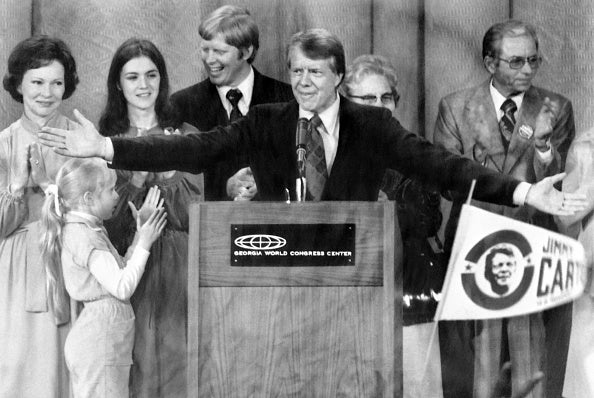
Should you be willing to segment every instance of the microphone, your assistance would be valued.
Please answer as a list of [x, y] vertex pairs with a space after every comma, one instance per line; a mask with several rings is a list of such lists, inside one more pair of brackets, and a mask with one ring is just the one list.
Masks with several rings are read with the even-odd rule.
[[305, 170], [306, 148], [306, 143], [307, 131], [309, 127], [309, 121], [305, 118], [300, 118], [297, 123], [296, 136], [296, 143], [297, 165], [297, 170], [300, 178], [305, 177]]

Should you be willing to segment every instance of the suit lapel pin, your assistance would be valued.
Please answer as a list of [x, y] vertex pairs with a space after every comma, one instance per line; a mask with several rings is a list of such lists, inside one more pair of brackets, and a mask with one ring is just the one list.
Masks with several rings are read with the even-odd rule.
[[520, 125], [519, 132], [518, 130], [520, 136], [525, 139], [529, 139], [531, 138], [533, 134], [533, 130], [532, 127], [526, 125], [522, 125], [521, 127]]

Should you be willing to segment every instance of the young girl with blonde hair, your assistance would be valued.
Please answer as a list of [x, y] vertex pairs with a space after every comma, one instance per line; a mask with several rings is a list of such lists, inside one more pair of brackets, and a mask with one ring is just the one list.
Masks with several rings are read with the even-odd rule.
[[107, 168], [105, 161], [96, 158], [88, 159], [73, 159], [65, 163], [57, 173], [56, 184], [48, 186], [46, 199], [42, 211], [42, 254], [45, 259], [48, 277], [53, 283], [64, 286], [71, 298], [83, 303], [84, 307], [68, 336], [65, 345], [66, 362], [70, 373], [74, 397], [91, 397], [128, 398], [129, 392], [128, 387], [134, 337], [134, 315], [129, 299], [142, 276], [151, 246], [161, 233], [166, 223], [166, 214], [163, 209], [159, 191], [156, 187], [151, 188], [141, 208], [137, 211], [132, 203], [130, 207], [136, 219], [137, 234], [124, 259], [120, 257], [111, 243], [103, 226], [103, 221], [111, 217], [118, 200], [118, 195], [115, 191], [116, 175], [114, 171]]

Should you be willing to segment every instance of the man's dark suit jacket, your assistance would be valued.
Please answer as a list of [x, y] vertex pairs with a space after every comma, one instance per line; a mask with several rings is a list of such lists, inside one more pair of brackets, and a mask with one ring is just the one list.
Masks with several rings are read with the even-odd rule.
[[[230, 123], [225, 108], [220, 99], [216, 86], [207, 79], [199, 83], [179, 91], [172, 95], [171, 100], [181, 116], [181, 120], [194, 126], [201, 131], [208, 131], [217, 126], [224, 126]], [[293, 99], [291, 87], [287, 84], [261, 74], [254, 67], [254, 84], [250, 106], [268, 103], [286, 102]], [[240, 168], [245, 166], [244, 160], [237, 158], [232, 161], [216, 164], [205, 171], [205, 200], [227, 200], [226, 187], [226, 181]]]
[[[343, 200], [376, 201], [380, 184], [386, 168], [397, 170], [404, 175], [419, 179], [441, 190], [448, 189], [467, 193], [473, 179], [477, 179], [475, 197], [481, 200], [509, 205], [513, 205], [513, 194], [518, 182], [512, 178], [482, 167], [475, 162], [452, 154], [405, 130], [387, 110], [374, 107], [355, 104], [341, 97], [339, 116], [340, 125], [339, 140], [336, 157], [321, 200]], [[218, 127], [210, 132], [197, 134], [146, 137], [129, 139], [112, 138], [114, 149], [113, 167], [134, 170], [160, 171], [174, 169], [198, 173], [218, 162], [231, 160], [236, 156], [247, 156], [257, 184], [261, 200], [277, 201], [285, 199], [285, 189], [289, 190], [291, 199], [295, 199], [296, 174], [295, 133], [298, 116], [298, 105], [295, 100], [283, 104], [268, 104], [254, 107], [246, 117], [226, 127]]]

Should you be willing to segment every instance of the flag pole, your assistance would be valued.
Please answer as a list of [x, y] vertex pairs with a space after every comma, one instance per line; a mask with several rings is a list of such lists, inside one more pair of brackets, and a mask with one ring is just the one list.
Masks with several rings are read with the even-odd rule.
[[[442, 293], [440, 302], [437, 307], [434, 319], [436, 321], [440, 319], [443, 308], [441, 301], [444, 299], [444, 293], [448, 288], [450, 283], [451, 273], [447, 272], [442, 288]], [[476, 184], [476, 179], [473, 179], [470, 187], [467, 199], [465, 204], [470, 205], [470, 204]], [[448, 260], [448, 268], [449, 270], [452, 257], [452, 253], [449, 253], [450, 257]]]
[[[434, 319], [434, 326], [433, 326], [429, 345], [425, 356], [425, 360], [423, 366], [423, 372], [421, 378], [422, 383], [427, 376], [429, 361], [430, 360], [431, 348], [435, 341], [437, 335], [438, 325], [438, 320], [441, 314], [442, 306], [438, 305]], [[473, 179], [471, 184], [466, 202], [467, 205], [470, 205], [476, 184], [476, 179]], [[442, 295], [441, 299], [443, 300], [444, 297], [443, 293], [446, 289], [450, 282], [447, 277], [442, 288]], [[448, 266], [450, 265], [448, 260]], [[419, 388], [416, 385], [415, 388]]]
[[473, 179], [471, 184], [469, 192], [466, 203], [468, 205], [470, 205], [473, 194], [476, 184], [476, 179]]
[[[423, 369], [420, 384], [423, 385], [427, 377], [429, 361], [434, 359], [431, 356], [431, 350], [435, 342], [438, 330], [438, 322], [434, 320], [430, 339], [430, 341], [427, 347], [427, 350], [425, 354], [425, 359], [423, 365]], [[418, 384], [414, 382], [413, 396], [419, 396], [420, 388]], [[441, 358], [440, 360], [440, 369], [441, 367]]]

